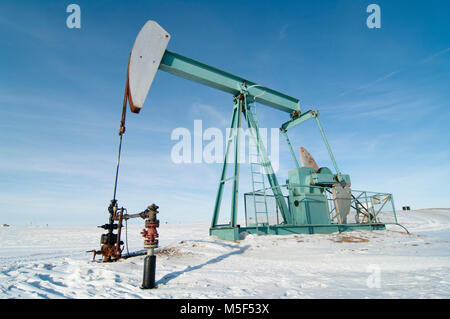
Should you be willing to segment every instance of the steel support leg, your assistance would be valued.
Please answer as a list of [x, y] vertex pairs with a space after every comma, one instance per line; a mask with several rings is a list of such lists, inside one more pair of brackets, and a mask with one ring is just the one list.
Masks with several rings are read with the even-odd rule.
[[217, 225], [220, 209], [223, 192], [224, 185], [226, 181], [226, 175], [228, 162], [228, 158], [230, 150], [234, 132], [234, 128], [236, 127], [236, 121], [239, 110], [239, 106], [238, 103], [235, 103], [231, 120], [230, 132], [228, 137], [226, 150], [224, 158], [224, 162], [222, 168], [222, 170], [219, 182], [218, 192], [217, 192], [215, 204], [213, 216], [211, 224], [211, 227], [215, 227]]
[[235, 128], [235, 135], [234, 133], [235, 138], [234, 165], [234, 174], [232, 194], [232, 200], [230, 220], [230, 227], [236, 227], [238, 208], [238, 201], [239, 195], [238, 197], [239, 187], [239, 177], [240, 143], [241, 119], [242, 108], [243, 106], [243, 101], [238, 98], [238, 105], [237, 124]]

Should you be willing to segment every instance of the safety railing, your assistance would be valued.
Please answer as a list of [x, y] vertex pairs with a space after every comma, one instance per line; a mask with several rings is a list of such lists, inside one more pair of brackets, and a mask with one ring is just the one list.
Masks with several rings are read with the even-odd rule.
[[[321, 194], [326, 198], [330, 222], [332, 224], [377, 224], [381, 223], [386, 224], [397, 224], [397, 219], [393, 197], [391, 193], [351, 190], [350, 198], [343, 198], [333, 194], [332, 187], [326, 187], [306, 185], [294, 185], [293, 184], [280, 186], [287, 206], [289, 207], [289, 190], [298, 187], [306, 194], [310, 193]], [[282, 224], [286, 224], [281, 214], [276, 200], [271, 187], [244, 194], [245, 217], [246, 227], [256, 226], [256, 220], [259, 226]], [[268, 217], [263, 219], [261, 215], [255, 218], [255, 210], [258, 211], [258, 207], [254, 207], [254, 202], [260, 202], [264, 199], [264, 190], [268, 212]], [[340, 200], [346, 200], [346, 205], [350, 199], [350, 208], [347, 207], [348, 213], [343, 219], [335, 204]], [[315, 200], [309, 199], [307, 195], [302, 201]], [[252, 199], [256, 195], [256, 201]]]
[[[392, 194], [388, 193], [374, 192], [354, 190], [351, 190], [350, 209], [347, 218], [347, 223], [363, 224], [366, 223], [397, 223], [397, 220], [393, 198]], [[331, 223], [338, 223], [339, 212], [336, 209], [336, 201], [343, 198], [334, 197], [329, 188], [325, 188], [329, 210], [330, 218]]]

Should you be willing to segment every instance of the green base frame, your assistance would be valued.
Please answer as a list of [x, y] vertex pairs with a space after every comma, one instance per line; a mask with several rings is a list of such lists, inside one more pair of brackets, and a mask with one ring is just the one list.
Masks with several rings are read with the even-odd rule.
[[240, 227], [239, 225], [235, 227], [223, 226], [212, 227], [209, 231], [210, 236], [215, 236], [221, 239], [232, 241], [240, 240], [241, 238], [240, 234], [244, 233], [262, 235], [280, 235], [303, 234], [329, 234], [339, 232], [346, 232], [351, 231], [366, 230], [370, 231], [375, 230], [386, 230], [386, 225], [382, 223], [378, 223], [374, 224], [337, 224], [315, 225], [277, 225], [254, 227]]

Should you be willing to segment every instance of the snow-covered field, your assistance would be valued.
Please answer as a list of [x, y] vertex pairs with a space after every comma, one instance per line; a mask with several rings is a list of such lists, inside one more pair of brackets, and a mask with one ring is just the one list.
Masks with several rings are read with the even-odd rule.
[[[429, 209], [406, 212], [399, 212], [399, 222], [408, 228], [412, 235], [406, 234], [400, 227], [392, 226], [388, 231], [356, 232], [326, 235], [248, 236], [239, 242], [228, 242], [208, 237], [208, 224], [165, 224], [160, 227], [160, 247], [157, 262], [157, 289], [143, 291], [139, 288], [142, 278], [143, 256], [131, 258], [113, 263], [92, 262], [87, 250], [98, 249], [101, 230], [94, 227], [0, 227], [0, 298], [450, 298], [450, 209]], [[130, 252], [142, 249], [142, 240], [139, 234], [142, 222], [134, 222], [128, 230]]]

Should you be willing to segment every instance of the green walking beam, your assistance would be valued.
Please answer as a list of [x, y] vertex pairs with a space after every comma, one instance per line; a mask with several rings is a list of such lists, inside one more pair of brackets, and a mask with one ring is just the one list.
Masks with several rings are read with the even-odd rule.
[[232, 74], [176, 53], [172, 52], [166, 50], [159, 65], [159, 69], [177, 76], [223, 91], [230, 93], [235, 96], [241, 92], [243, 82], [248, 89], [246, 98], [248, 103], [254, 102], [254, 97], [258, 96], [258, 102], [265, 105], [290, 113], [299, 110], [299, 100], [287, 95], [257, 84], [253, 82]]

